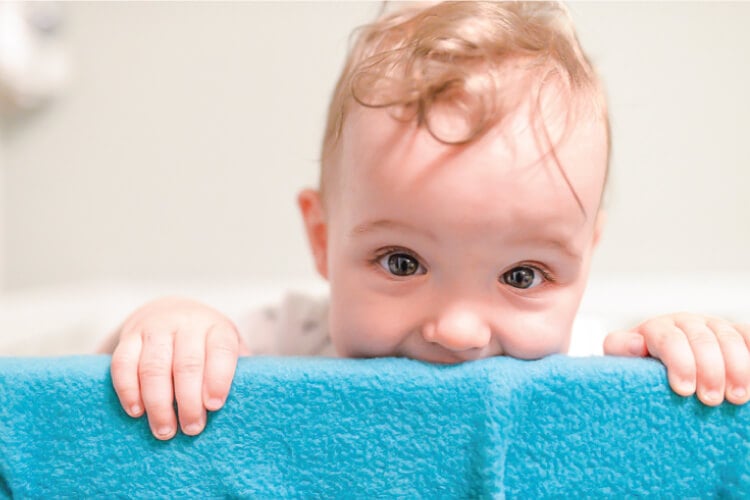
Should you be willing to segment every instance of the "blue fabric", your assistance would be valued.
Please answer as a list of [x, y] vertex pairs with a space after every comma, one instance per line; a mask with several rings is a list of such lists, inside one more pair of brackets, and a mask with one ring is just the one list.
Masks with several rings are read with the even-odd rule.
[[747, 497], [750, 493], [750, 405], [707, 408], [693, 398], [679, 398], [668, 389], [664, 369], [656, 360], [552, 357], [532, 363], [500, 357], [452, 366], [436, 366], [404, 359], [344, 360], [317, 358], [242, 358], [226, 407], [210, 416], [206, 431], [196, 438], [180, 435], [165, 443], [152, 438], [145, 419], [130, 419], [121, 409], [111, 386], [107, 355], [63, 358], [0, 359], [0, 497], [171, 497], [332, 498], [373, 497], [472, 498], [653, 495], [660, 497]]

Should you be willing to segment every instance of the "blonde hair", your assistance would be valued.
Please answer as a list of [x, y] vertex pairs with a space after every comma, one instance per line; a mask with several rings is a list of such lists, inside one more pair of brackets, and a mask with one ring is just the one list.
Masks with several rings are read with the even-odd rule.
[[[405, 121], [415, 120], [439, 141], [448, 144], [463, 144], [475, 139], [505, 116], [517, 103], [503, 100], [503, 69], [521, 60], [525, 74], [535, 78], [537, 93], [552, 78], [563, 83], [571, 99], [571, 109], [584, 104], [604, 118], [609, 136], [606, 102], [599, 79], [580, 46], [568, 10], [558, 2], [459, 2], [432, 4], [408, 4], [405, 8], [383, 15], [373, 23], [361, 27], [334, 91], [328, 112], [321, 157], [321, 194], [330, 182], [345, 119], [354, 102], [367, 107], [387, 108], [395, 118]], [[464, 115], [467, 129], [441, 131], [430, 121], [431, 109], [447, 105]], [[575, 195], [562, 166], [559, 170]]]

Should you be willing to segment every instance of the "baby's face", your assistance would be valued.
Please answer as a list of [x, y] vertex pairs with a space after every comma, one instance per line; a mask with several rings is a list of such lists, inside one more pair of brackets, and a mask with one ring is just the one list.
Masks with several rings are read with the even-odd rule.
[[[544, 143], [542, 131], [533, 129], [524, 108], [473, 143], [462, 146], [443, 145], [422, 128], [394, 120], [386, 110], [357, 107], [348, 115], [343, 132], [336, 183], [331, 189], [327, 213], [316, 230], [311, 224], [318, 201], [313, 190], [300, 196], [319, 270], [331, 281], [330, 336], [340, 355], [348, 357], [401, 356], [445, 364], [499, 355], [530, 359], [567, 351], [572, 324], [583, 292], [600, 225], [598, 211], [607, 159], [607, 140], [603, 121], [580, 124], [569, 130], [564, 141], [555, 148], [556, 155], [585, 211], [585, 215]], [[555, 139], [563, 129], [553, 104], [547, 104], [549, 133]]]

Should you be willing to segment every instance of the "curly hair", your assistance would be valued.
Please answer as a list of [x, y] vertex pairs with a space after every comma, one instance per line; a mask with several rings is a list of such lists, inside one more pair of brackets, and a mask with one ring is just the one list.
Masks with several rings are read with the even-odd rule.
[[[553, 79], [561, 83], [570, 101], [568, 121], [573, 120], [573, 110], [589, 109], [604, 120], [609, 134], [606, 102], [600, 81], [579, 43], [568, 10], [558, 2], [459, 2], [432, 4], [410, 4], [356, 30], [356, 40], [350, 51], [330, 102], [321, 155], [321, 193], [330, 180], [336, 151], [339, 145], [344, 122], [353, 103], [372, 108], [387, 108], [394, 118], [404, 121], [414, 120], [437, 140], [447, 144], [463, 144], [473, 141], [510, 113], [519, 104], [502, 92], [509, 86], [519, 86], [511, 70], [520, 64], [524, 74], [533, 79], [537, 105], [543, 88]], [[462, 116], [467, 127], [442, 129], [431, 118], [433, 110], [445, 106]], [[579, 200], [561, 165], [557, 162], [562, 174], [580, 206]], [[547, 132], [545, 139], [552, 145]]]

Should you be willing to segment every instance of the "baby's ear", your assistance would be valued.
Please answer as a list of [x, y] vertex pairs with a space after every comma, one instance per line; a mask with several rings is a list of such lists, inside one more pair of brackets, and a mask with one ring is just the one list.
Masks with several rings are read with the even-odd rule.
[[316, 267], [322, 277], [327, 279], [327, 228], [321, 199], [318, 191], [311, 189], [305, 189], [298, 194], [297, 200], [303, 219], [306, 229], [308, 240], [314, 259]]
[[603, 231], [607, 218], [607, 214], [605, 210], [600, 209], [597, 214], [595, 222], [593, 238], [593, 247], [595, 250], [600, 241], [601, 235]]

